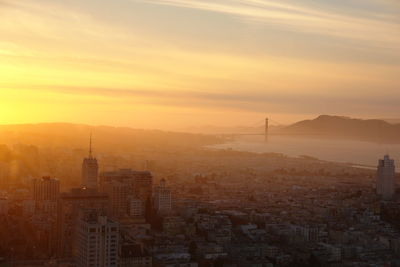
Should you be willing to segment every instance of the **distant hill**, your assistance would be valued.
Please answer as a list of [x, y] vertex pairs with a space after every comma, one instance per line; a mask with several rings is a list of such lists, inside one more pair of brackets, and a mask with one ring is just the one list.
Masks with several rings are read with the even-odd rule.
[[286, 134], [318, 135], [329, 137], [357, 139], [355, 140], [370, 141], [384, 143], [400, 143], [400, 124], [393, 124], [386, 122], [388, 121], [373, 119], [365, 120], [339, 116], [322, 115], [314, 119], [301, 121], [289, 126], [282, 128], [280, 132]]
[[400, 119], [394, 118], [382, 118], [381, 120], [385, 121], [391, 124], [400, 124]]
[[41, 124], [0, 125], [0, 144], [14, 145], [15, 144], [25, 144], [46, 147], [60, 148], [64, 147], [75, 148], [82, 148], [87, 149], [89, 140], [90, 133], [93, 133], [94, 146], [97, 151], [128, 151], [146, 149], [152, 149], [157, 150], [181, 148], [194, 148], [221, 142], [221, 139], [210, 135], [169, 132], [156, 130], [136, 129], [126, 127], [94, 126], [80, 124], [60, 123], [43, 123]]

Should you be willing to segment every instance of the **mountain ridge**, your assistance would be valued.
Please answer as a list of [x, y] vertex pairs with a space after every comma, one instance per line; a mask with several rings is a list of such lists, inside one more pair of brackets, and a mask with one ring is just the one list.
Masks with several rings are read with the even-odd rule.
[[297, 122], [289, 126], [282, 128], [280, 132], [287, 134], [301, 134], [318, 135], [330, 137], [335, 137], [355, 139], [366, 141], [396, 143], [400, 143], [400, 124], [393, 124], [383, 120], [377, 119], [360, 119], [343, 116], [325, 115], [321, 115], [316, 118], [311, 120], [305, 120]]

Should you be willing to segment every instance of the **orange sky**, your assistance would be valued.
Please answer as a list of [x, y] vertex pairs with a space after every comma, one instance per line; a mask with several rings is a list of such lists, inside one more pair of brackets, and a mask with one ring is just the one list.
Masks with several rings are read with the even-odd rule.
[[121, 125], [142, 128], [180, 129], [185, 127], [211, 124], [230, 125], [253, 125], [268, 115], [282, 124], [322, 114], [336, 114], [360, 117], [398, 117], [400, 58], [400, 5], [394, 1], [368, 0], [326, 1], [252, 0], [134, 0], [98, 1], [24, 0], [18, 1], [0, 0], [0, 124], [61, 121], [94, 124]]

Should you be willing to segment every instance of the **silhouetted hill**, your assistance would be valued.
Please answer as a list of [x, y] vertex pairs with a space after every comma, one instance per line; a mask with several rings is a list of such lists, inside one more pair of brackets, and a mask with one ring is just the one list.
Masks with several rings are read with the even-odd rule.
[[121, 151], [147, 149], [155, 149], [159, 150], [175, 148], [193, 148], [221, 142], [219, 138], [209, 135], [170, 132], [155, 130], [135, 129], [126, 127], [94, 126], [78, 124], [60, 123], [44, 123], [40, 124], [2, 125], [0, 125], [0, 144], [6, 144], [10, 145], [17, 144], [26, 144], [44, 147], [54, 147], [87, 148], [89, 140], [90, 133], [93, 132], [94, 145], [97, 151]]
[[385, 121], [391, 124], [400, 124], [400, 119], [396, 118], [381, 118], [381, 120]]
[[289, 134], [316, 135], [341, 138], [349, 138], [359, 140], [386, 143], [400, 143], [400, 124], [391, 124], [383, 120], [370, 119], [368, 120], [356, 119], [347, 117], [337, 116], [322, 115], [314, 119], [301, 121], [286, 127], [281, 130], [282, 133]]

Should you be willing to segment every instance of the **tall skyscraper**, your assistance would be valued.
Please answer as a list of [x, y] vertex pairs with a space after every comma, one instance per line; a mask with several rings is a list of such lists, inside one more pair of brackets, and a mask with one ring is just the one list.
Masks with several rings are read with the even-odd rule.
[[134, 175], [133, 186], [134, 192], [134, 196], [140, 199], [145, 203], [150, 201], [151, 203], [153, 184], [153, 178], [150, 172], [148, 171], [144, 171], [142, 172], [138, 172]]
[[105, 193], [109, 196], [110, 200], [110, 209], [108, 214], [114, 219], [122, 218], [128, 216], [129, 211], [128, 209], [129, 203], [128, 199], [133, 195], [133, 190], [132, 183], [128, 180], [124, 181], [112, 180], [104, 183], [101, 189], [101, 192]]
[[159, 185], [155, 188], [154, 203], [156, 210], [159, 214], [167, 214], [171, 211], [172, 207], [171, 195], [171, 191], [169, 187], [167, 187], [165, 179], [162, 179]]
[[117, 181], [126, 183], [130, 183], [132, 185], [133, 195], [135, 197], [142, 200], [144, 204], [151, 199], [152, 193], [152, 178], [151, 172], [147, 171], [136, 171], [129, 169], [122, 169], [118, 171], [108, 172], [104, 172], [100, 174], [99, 182], [101, 191], [103, 191], [106, 184], [111, 181]]
[[40, 179], [34, 179], [33, 182], [33, 199], [36, 201], [57, 201], [59, 195], [60, 189], [60, 184], [58, 180], [53, 178], [48, 177], [44, 177]]
[[90, 135], [89, 156], [83, 160], [82, 167], [82, 187], [83, 187], [91, 189], [97, 189], [98, 185], [98, 170], [99, 168], [97, 160], [92, 154], [92, 135]]
[[144, 219], [144, 204], [142, 200], [132, 197], [128, 199], [128, 205], [129, 215], [134, 219], [141, 220], [139, 219]]
[[377, 177], [377, 182], [376, 180], [377, 188], [377, 194], [381, 196], [385, 200], [390, 200], [392, 199], [395, 192], [395, 167], [394, 160], [390, 159], [389, 155], [385, 155], [383, 159], [379, 160], [378, 164]]
[[98, 210], [83, 210], [80, 215], [77, 225], [75, 244], [75, 254], [74, 256], [77, 267], [105, 266], [109, 267], [118, 266], [119, 227], [118, 223], [111, 220], [97, 211]]
[[32, 212], [38, 214], [44, 215], [48, 220], [52, 222], [51, 232], [52, 234], [52, 248], [54, 252], [56, 232], [55, 224], [57, 211], [57, 202], [59, 197], [60, 191], [60, 184], [59, 180], [52, 178], [48, 177], [44, 177], [40, 179], [33, 179], [32, 183], [33, 203], [33, 208]]
[[[110, 184], [114, 181], [121, 183], [126, 185], [126, 189], [121, 190], [124, 191], [120, 197], [114, 194], [115, 204], [124, 209], [127, 205], [129, 210], [129, 199], [132, 199], [132, 197], [141, 201], [142, 205], [145, 215], [146, 220], [150, 219], [152, 208], [152, 181], [153, 177], [149, 171], [136, 171], [129, 169], [122, 169], [118, 171], [108, 172], [101, 172], [99, 179], [99, 187], [101, 191], [111, 195], [110, 192]], [[118, 189], [116, 185], [115, 189]]]
[[58, 245], [58, 256], [63, 258], [72, 256], [72, 248], [73, 240], [76, 234], [76, 226], [80, 211], [84, 209], [95, 209], [101, 214], [107, 214], [109, 203], [109, 198], [106, 194], [97, 192], [97, 189], [84, 189], [80, 188], [78, 189], [73, 189], [69, 192], [65, 193], [61, 193], [58, 203], [57, 219]]

